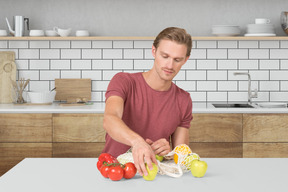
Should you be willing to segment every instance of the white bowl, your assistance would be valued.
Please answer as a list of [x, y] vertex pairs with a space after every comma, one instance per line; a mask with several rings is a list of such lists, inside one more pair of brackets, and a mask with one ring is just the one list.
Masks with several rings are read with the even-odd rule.
[[42, 30], [30, 30], [30, 31], [29, 35], [32, 36], [36, 36], [34, 37], [40, 36], [44, 36], [44, 31]]
[[240, 27], [235, 25], [213, 25], [212, 28], [212, 34], [218, 36], [235, 36], [239, 35], [241, 31], [240, 32]]
[[47, 91], [45, 92], [26, 92], [28, 93], [28, 97], [30, 98], [31, 103], [52, 103], [54, 100], [56, 95], [56, 91], [51, 91], [53, 92]]

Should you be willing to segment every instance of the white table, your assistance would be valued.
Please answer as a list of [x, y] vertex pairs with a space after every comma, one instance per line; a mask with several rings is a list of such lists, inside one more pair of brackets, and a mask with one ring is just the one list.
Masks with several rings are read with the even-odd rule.
[[273, 159], [259, 158], [255, 159], [249, 158], [203, 158], [208, 164], [208, 169], [204, 178], [194, 178], [190, 172], [186, 173], [180, 178], [174, 178], [167, 176], [158, 175], [154, 181], [145, 181], [141, 176], [137, 175], [132, 179], [129, 180], [123, 179], [119, 181], [112, 181], [101, 176], [96, 167], [97, 158], [26, 158], [5, 174], [0, 179], [0, 192], [79, 192], [114, 191], [112, 192], [125, 191], [170, 192], [201, 192], [205, 191], [214, 192], [250, 192], [254, 191], [265, 192], [283, 192], [288, 190], [288, 158]]

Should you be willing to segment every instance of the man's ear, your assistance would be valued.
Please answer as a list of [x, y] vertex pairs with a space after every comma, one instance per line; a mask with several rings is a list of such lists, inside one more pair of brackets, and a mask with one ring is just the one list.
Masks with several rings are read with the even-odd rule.
[[152, 54], [155, 59], [156, 53], [156, 48], [153, 44], [152, 47]]

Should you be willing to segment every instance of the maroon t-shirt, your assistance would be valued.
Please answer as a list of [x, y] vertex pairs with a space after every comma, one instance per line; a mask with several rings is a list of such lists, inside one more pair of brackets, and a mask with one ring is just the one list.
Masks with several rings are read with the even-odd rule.
[[[176, 129], [178, 127], [190, 128], [190, 123], [192, 119], [192, 101], [189, 93], [178, 87], [173, 83], [169, 90], [165, 91], [157, 91], [151, 88], [146, 82], [142, 74], [143, 73], [126, 73], [120, 72], [113, 77], [109, 84], [106, 94], [106, 100], [111, 96], [119, 96], [123, 98], [124, 102], [124, 110], [122, 119], [129, 128], [140, 135], [145, 139], [149, 138], [154, 141], [164, 137], [168, 142], [170, 137]], [[115, 157], [126, 152], [131, 147], [113, 140], [107, 133], [106, 136], [106, 142], [103, 153], [109, 153]]]

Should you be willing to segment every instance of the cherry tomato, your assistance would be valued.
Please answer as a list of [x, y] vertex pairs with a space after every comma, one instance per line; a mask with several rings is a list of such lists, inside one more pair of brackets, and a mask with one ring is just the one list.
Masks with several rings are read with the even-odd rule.
[[106, 161], [107, 164], [118, 163], [119, 163], [117, 159], [111, 155], [107, 153], [102, 153], [98, 158], [97, 167], [100, 172], [100, 170], [101, 168]]
[[106, 178], [108, 178], [108, 175], [110, 167], [108, 166], [102, 166], [100, 170], [100, 171], [103, 177], [104, 176]]
[[130, 162], [127, 163], [123, 166], [125, 166], [124, 169], [124, 175], [123, 177], [127, 179], [130, 179], [134, 177], [137, 171], [136, 167], [135, 167], [134, 163]]
[[116, 181], [121, 180], [123, 178], [124, 172], [123, 168], [119, 165], [120, 166], [111, 166], [108, 172], [108, 175], [111, 180]]

